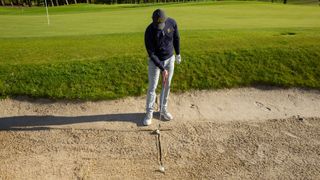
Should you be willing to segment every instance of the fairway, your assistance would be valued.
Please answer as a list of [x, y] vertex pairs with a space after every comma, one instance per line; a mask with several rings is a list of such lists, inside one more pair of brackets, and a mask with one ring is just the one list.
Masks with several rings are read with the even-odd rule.
[[142, 95], [146, 92], [147, 82], [147, 65], [143, 34], [146, 27], [151, 21], [151, 14], [154, 9], [160, 7], [177, 20], [181, 34], [181, 52], [184, 62], [177, 67], [174, 79], [179, 83], [173, 85], [173, 91], [185, 91], [191, 89], [206, 89], [245, 86], [258, 84], [282, 86], [292, 86], [316, 88], [320, 87], [319, 77], [320, 37], [320, 12], [317, 6], [288, 5], [257, 2], [209, 2], [207, 3], [196, 3], [160, 5], [87, 5], [83, 4], [60, 7], [49, 8], [51, 25], [47, 25], [44, 8], [0, 8], [0, 70], [0, 96], [7, 96], [25, 95], [35, 97], [78, 99], [112, 99], [121, 97]]

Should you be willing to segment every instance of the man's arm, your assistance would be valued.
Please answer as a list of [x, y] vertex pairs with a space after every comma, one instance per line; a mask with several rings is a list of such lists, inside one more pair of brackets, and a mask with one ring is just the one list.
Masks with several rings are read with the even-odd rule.
[[180, 55], [180, 37], [177, 24], [178, 23], [174, 22], [174, 30], [173, 39], [173, 43], [176, 54], [176, 55]]
[[147, 51], [150, 58], [156, 66], [160, 68], [161, 71], [164, 71], [164, 69], [163, 65], [159, 59], [155, 54], [154, 40], [153, 39], [152, 35], [148, 29], [147, 29], [145, 33], [145, 46]]

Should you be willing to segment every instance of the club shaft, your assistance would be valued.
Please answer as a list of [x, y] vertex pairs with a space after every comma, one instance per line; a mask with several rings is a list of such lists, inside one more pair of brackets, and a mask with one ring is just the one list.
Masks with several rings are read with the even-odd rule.
[[161, 140], [161, 136], [162, 135], [158, 134], [158, 141], [159, 153], [159, 157], [160, 165], [162, 166], [163, 165], [162, 160], [162, 153]]

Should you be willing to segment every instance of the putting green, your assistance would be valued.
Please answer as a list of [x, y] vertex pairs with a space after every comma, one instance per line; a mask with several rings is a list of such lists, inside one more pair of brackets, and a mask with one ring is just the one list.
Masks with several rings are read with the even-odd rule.
[[0, 8], [0, 12], [1, 16], [0, 21], [0, 37], [35, 37], [77, 35], [110, 34], [118, 33], [143, 32], [150, 21], [153, 10], [159, 7], [164, 9], [168, 15], [174, 17], [178, 22], [181, 30], [199, 30], [250, 29], [290, 28], [320, 27], [320, 14], [319, 7], [315, 6], [309, 6], [287, 5], [256, 2], [217, 2], [215, 3], [196, 3], [147, 6], [127, 5], [114, 5], [110, 6], [102, 5], [86, 5], [84, 4], [67, 7], [59, 7], [49, 8], [51, 25], [48, 27], [44, 8]]

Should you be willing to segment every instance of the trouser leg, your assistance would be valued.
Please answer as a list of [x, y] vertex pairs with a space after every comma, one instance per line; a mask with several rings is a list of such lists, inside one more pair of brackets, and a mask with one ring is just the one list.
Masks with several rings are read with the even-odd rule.
[[162, 95], [164, 95], [163, 101], [162, 103], [160, 102], [160, 106], [162, 105], [161, 109], [162, 111], [166, 111], [167, 109], [168, 101], [170, 90], [171, 82], [174, 72], [174, 66], [175, 58], [173, 55], [169, 60], [165, 61], [165, 68], [168, 72], [168, 79], [165, 86], [163, 87], [162, 88], [161, 92], [160, 101], [162, 100]]
[[148, 89], [147, 93], [146, 108], [146, 112], [148, 113], [152, 113], [154, 109], [154, 105], [156, 98], [156, 91], [155, 93], [157, 86], [158, 82], [160, 73], [160, 69], [149, 59], [148, 72]]

